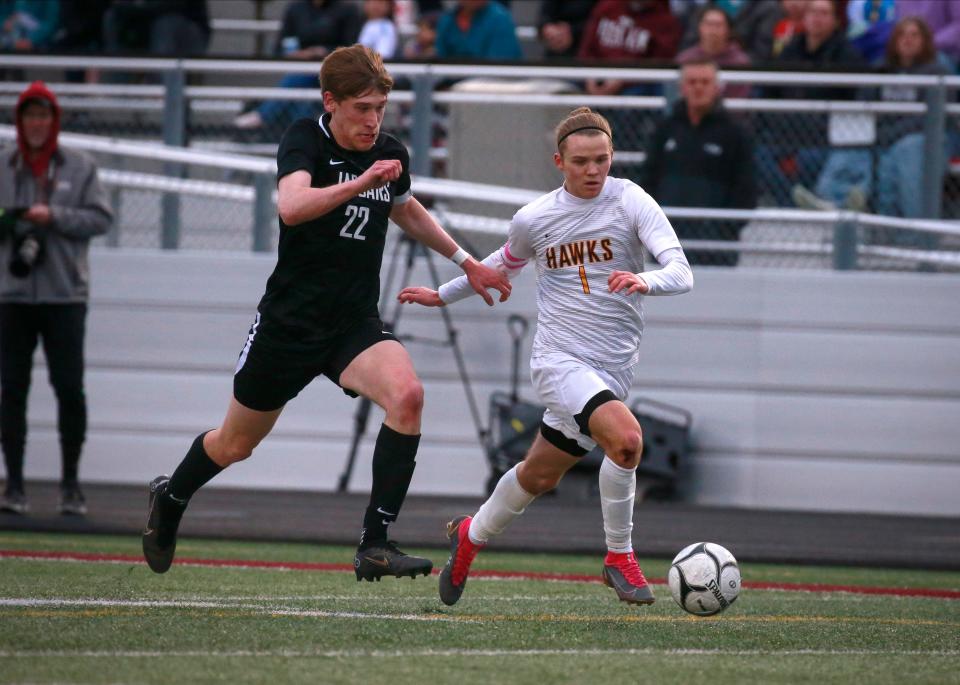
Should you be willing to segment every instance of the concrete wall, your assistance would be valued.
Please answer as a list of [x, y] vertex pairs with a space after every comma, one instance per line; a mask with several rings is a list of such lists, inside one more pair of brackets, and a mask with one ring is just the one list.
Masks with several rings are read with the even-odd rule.
[[[686, 497], [702, 504], [751, 507], [960, 515], [960, 279], [947, 275], [848, 273], [698, 268], [695, 292], [678, 298], [647, 298], [647, 328], [634, 394], [686, 407], [693, 413], [695, 453], [687, 466]], [[248, 254], [94, 250], [92, 257], [93, 286], [87, 346], [90, 431], [80, 476], [89, 481], [143, 483], [174, 468], [197, 432], [218, 425], [230, 396], [232, 369], [275, 258]], [[252, 458], [218, 477], [212, 485], [333, 490], [347, 453], [356, 403], [321, 378], [288, 405], [275, 430]], [[481, 495], [487, 469], [450, 351], [418, 343], [407, 345], [427, 388], [423, 436], [412, 492]], [[477, 298], [452, 307], [474, 385], [484, 411], [489, 392], [508, 387], [510, 363], [506, 318], [510, 313], [536, 314], [533, 270], [516, 281], [513, 299], [491, 310]], [[39, 351], [30, 408], [26, 477], [52, 479], [60, 475], [54, 404]], [[399, 332], [443, 338], [444, 330], [437, 310], [405, 308]], [[373, 444], [382, 416], [373, 412], [350, 489], [367, 490]], [[527, 337], [520, 393], [532, 399], [525, 360], [531, 340]], [[409, 282], [429, 283], [422, 259]], [[442, 263], [441, 278], [453, 275], [456, 267]]]

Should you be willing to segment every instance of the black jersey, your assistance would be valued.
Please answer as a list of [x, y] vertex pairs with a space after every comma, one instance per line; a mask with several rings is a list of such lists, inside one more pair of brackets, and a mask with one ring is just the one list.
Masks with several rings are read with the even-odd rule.
[[391, 135], [381, 132], [371, 150], [362, 152], [342, 149], [331, 134], [329, 113], [318, 120], [301, 119], [295, 122], [285, 132], [277, 151], [278, 179], [295, 171], [306, 170], [312, 175], [311, 187], [327, 187], [358, 177], [375, 162], [382, 159], [401, 160], [402, 170], [398, 180], [355, 196], [322, 216], [291, 227], [281, 220], [277, 263], [259, 305], [261, 321], [259, 334], [277, 344], [306, 351], [349, 329], [367, 317], [378, 315], [379, 277], [389, 216], [395, 202], [405, 202], [410, 196], [409, 156], [405, 147]]

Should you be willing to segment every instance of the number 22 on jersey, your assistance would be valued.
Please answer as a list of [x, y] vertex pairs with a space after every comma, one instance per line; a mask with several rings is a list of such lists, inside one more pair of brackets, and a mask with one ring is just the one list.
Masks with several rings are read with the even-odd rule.
[[345, 213], [347, 220], [339, 234], [342, 237], [363, 240], [367, 238], [361, 233], [369, 220], [369, 208], [365, 206], [360, 206], [351, 204], [346, 206]]

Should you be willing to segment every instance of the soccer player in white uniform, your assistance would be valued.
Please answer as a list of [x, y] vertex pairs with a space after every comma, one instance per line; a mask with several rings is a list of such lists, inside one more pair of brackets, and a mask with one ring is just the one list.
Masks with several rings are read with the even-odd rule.
[[[623, 602], [651, 604], [655, 599], [633, 553], [631, 534], [636, 471], [643, 446], [640, 424], [624, 403], [631, 387], [643, 325], [642, 295], [676, 295], [692, 289], [693, 275], [673, 228], [655, 201], [634, 182], [608, 176], [613, 150], [610, 125], [603, 116], [583, 106], [570, 113], [556, 128], [557, 150], [553, 159], [564, 177], [564, 185], [525, 206], [514, 215], [506, 244], [482, 261], [513, 278], [530, 259], [536, 261], [538, 318], [530, 365], [533, 385], [546, 409], [538, 435], [524, 459], [501, 478], [492, 494], [473, 517], [460, 515], [448, 524], [452, 553], [440, 576], [440, 597], [449, 606], [461, 597], [472, 560], [490, 538], [502, 532], [536, 497], [556, 487], [565, 472], [598, 443], [605, 453], [598, 479], [608, 552], [603, 567], [603, 578]], [[404, 288], [398, 295], [400, 302], [442, 307], [473, 293], [463, 276], [440, 286], [439, 291], [418, 287]], [[643, 246], [656, 258], [661, 269], [643, 271]]]

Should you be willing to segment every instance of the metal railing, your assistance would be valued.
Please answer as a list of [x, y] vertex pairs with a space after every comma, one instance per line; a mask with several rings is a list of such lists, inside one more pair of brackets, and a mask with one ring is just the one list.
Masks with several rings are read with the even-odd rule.
[[[254, 74], [317, 73], [320, 64], [282, 61], [88, 58], [84, 65], [107, 71], [134, 71], [162, 77], [163, 85], [53, 84], [66, 110], [82, 116], [95, 112], [152, 116], [149, 139], [174, 147], [191, 145], [190, 153], [197, 154], [199, 146], [262, 151], [272, 156], [276, 140], [257, 143], [234, 142], [196, 134], [196, 119], [232, 117], [251, 98], [318, 103], [319, 89], [241, 88], [210, 85], [186, 85], [189, 73], [212, 78], [224, 72]], [[433, 183], [434, 164], [450, 160], [450, 148], [435, 146], [434, 110], [488, 105], [518, 110], [521, 119], [536, 108], [587, 105], [609, 113], [624, 112], [640, 131], [668, 106], [668, 96], [620, 96], [552, 95], [516, 92], [482, 93], [435, 90], [438, 81], [455, 78], [582, 80], [588, 78], [615, 78], [650, 84], [673, 84], [678, 76], [675, 69], [587, 68], [396, 63], [387, 65], [393, 74], [408, 79], [410, 90], [395, 90], [390, 100], [407, 110], [404, 136], [411, 148], [412, 170], [421, 182]], [[724, 71], [724, 82], [763, 85], [811, 85], [841, 88], [893, 85], [926, 89], [927, 101], [906, 103], [850, 101], [727, 99], [727, 109], [746, 118], [766, 117], [762, 122], [778, 124], [802, 113], [806, 127], [767, 132], [758, 128], [758, 144], [764, 144], [763, 135], [812, 139], [814, 128], [833, 115], [864, 114], [880, 121], [909, 118], [922, 123], [925, 162], [922, 189], [924, 213], [933, 219], [939, 215], [943, 191], [936, 170], [944, 166], [946, 122], [948, 118], [960, 124], [960, 105], [946, 102], [960, 87], [960, 77]], [[248, 156], [210, 153], [210, 157], [179, 156], [166, 151], [153, 157], [138, 157], [131, 152], [127, 159], [150, 159], [163, 165], [160, 169], [127, 169], [105, 164], [106, 177], [117, 187], [133, 188], [121, 182], [123, 178], [155, 178], [147, 185], [163, 194], [164, 229], [160, 245], [171, 248], [179, 244], [179, 196], [228, 197], [254, 203], [253, 249], [267, 249], [274, 230], [273, 210], [267, 210], [274, 191], [274, 163]], [[647, 152], [630, 124], [617, 135], [616, 169], [626, 176], [644, 161]], [[76, 67], [76, 57], [0, 55], [0, 65], [31, 69], [64, 69]], [[837, 225], [854, 226], [845, 233], [861, 234], [874, 227], [863, 213], [829, 214]], [[862, 264], [860, 246], [851, 260], [847, 241], [830, 241], [829, 254], [847, 254], [834, 263]], [[0, 103], [11, 104], [26, 83], [0, 83]], [[808, 226], [819, 222], [797, 215], [781, 215], [776, 219], [759, 213], [744, 221], [804, 221]], [[216, 174], [249, 174], [245, 190], [216, 178]], [[882, 230], [909, 231], [915, 223], [887, 217]], [[450, 217], [474, 217], [466, 222], [497, 221], [459, 210], [451, 198]], [[185, 168], [204, 168], [215, 178], [185, 179]], [[132, 139], [99, 151], [116, 159], [124, 145], [143, 145]], [[742, 241], [734, 249], [747, 253], [755, 249]], [[811, 251], [798, 242], [796, 252]], [[719, 245], [717, 251], [729, 250], [731, 245]]]
[[[960, 251], [866, 244], [862, 239], [864, 229], [881, 229], [923, 234], [960, 241], [960, 223], [898, 219], [845, 211], [828, 212], [774, 209], [745, 210], [663, 207], [670, 220], [751, 222], [761, 232], [753, 237], [734, 241], [684, 240], [686, 249], [736, 252], [742, 255], [814, 256], [836, 269], [854, 269], [864, 265], [884, 263], [902, 268], [930, 267], [960, 272]], [[62, 134], [62, 142], [71, 147], [116, 158], [122, 157], [248, 173], [254, 178], [251, 185], [190, 179], [104, 167], [100, 169], [100, 178], [107, 187], [159, 192], [165, 195], [206, 197], [249, 205], [252, 250], [269, 251], [276, 221], [275, 161], [259, 157], [223, 154], [78, 134]], [[478, 215], [448, 210], [445, 203], [470, 196], [471, 200], [516, 208], [542, 195], [540, 191], [425, 177], [414, 177], [413, 188], [416, 195], [436, 200], [435, 210], [448, 227], [475, 237], [483, 236], [497, 243], [506, 237], [509, 222]], [[786, 242], [761, 235], [763, 231], [780, 224], [820, 227], [823, 239], [804, 242]], [[159, 221], [160, 245], [170, 250], [180, 246], [179, 215], [172, 223], [168, 216]], [[0, 139], [12, 140], [16, 133], [10, 126], [0, 126]], [[120, 245], [119, 235], [113, 233], [107, 245]]]

